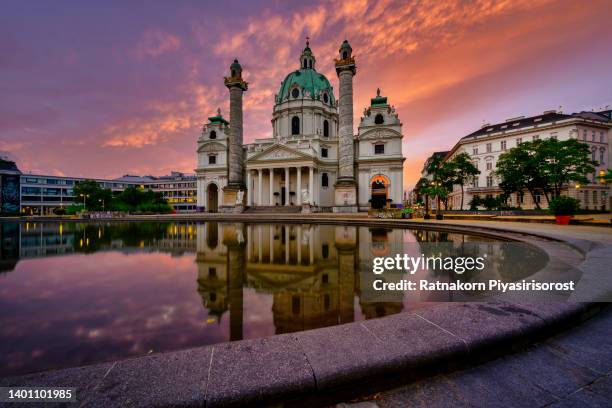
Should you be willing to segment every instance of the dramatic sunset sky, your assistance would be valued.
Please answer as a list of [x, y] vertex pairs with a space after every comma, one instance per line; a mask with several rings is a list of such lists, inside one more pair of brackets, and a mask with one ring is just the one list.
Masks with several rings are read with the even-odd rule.
[[449, 149], [460, 137], [480, 127], [484, 120], [491, 123], [515, 116], [535, 114], [562, 106], [564, 112], [596, 109], [612, 103], [612, 9], [610, 1], [485, 1], [463, 2], [424, 1], [248, 2], [228, 1], [186, 1], [3, 1], [0, 16], [0, 151], [16, 159], [21, 171], [61, 175], [114, 178], [127, 173], [161, 175], [173, 170], [192, 172], [196, 163], [195, 146], [202, 124], [219, 106], [228, 117], [228, 91], [222, 84], [232, 58], [238, 56], [251, 87], [245, 95], [245, 142], [270, 135], [273, 99], [284, 76], [297, 67], [305, 36], [310, 36], [318, 70], [328, 76], [337, 93], [337, 78], [332, 66], [338, 47], [345, 38], [351, 42], [359, 69], [355, 78], [355, 124], [378, 86], [396, 108], [404, 125], [405, 187], [414, 185], [423, 162], [432, 151]]

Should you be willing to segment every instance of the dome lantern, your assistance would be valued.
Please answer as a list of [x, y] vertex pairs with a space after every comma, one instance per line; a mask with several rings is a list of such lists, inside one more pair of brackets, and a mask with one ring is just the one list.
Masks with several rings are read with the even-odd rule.
[[306, 45], [302, 52], [300, 56], [300, 69], [315, 69], [316, 58], [314, 56], [309, 46], [309, 37], [306, 37]]

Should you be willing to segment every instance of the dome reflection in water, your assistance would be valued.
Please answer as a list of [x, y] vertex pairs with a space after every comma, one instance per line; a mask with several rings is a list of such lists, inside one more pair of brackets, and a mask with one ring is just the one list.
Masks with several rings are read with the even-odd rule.
[[[455, 247], [469, 241], [494, 242], [483, 238], [444, 232], [307, 224], [179, 223], [0, 223], [2, 249], [0, 263], [0, 348], [0, 376], [73, 366], [224, 342], [318, 328], [382, 316], [426, 306], [426, 302], [446, 300], [421, 294], [417, 299], [401, 293], [391, 302], [372, 302], [364, 300], [363, 292], [372, 287], [372, 257], [421, 252], [425, 243], [443, 243]], [[528, 260], [529, 267], [503, 265], [503, 253], [496, 256], [493, 279], [512, 279], [532, 273], [542, 266]], [[426, 251], [440, 251], [444, 249], [427, 246]]]

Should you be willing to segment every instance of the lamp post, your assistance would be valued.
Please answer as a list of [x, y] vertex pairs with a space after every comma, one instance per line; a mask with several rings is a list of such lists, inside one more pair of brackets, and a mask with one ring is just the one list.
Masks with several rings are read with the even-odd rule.
[[89, 196], [88, 194], [81, 194], [79, 195], [83, 197], [83, 201], [84, 211], [86, 210], [86, 198], [90, 197]]

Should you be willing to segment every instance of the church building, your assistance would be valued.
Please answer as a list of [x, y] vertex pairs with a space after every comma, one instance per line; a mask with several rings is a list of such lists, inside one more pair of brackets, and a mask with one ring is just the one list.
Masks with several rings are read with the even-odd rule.
[[230, 113], [229, 122], [219, 111], [208, 119], [197, 142], [198, 165], [197, 170], [197, 211], [216, 212], [230, 212], [283, 210], [290, 212], [317, 212], [321, 211], [348, 212], [366, 211], [371, 208], [385, 208], [402, 203], [403, 180], [402, 125], [394, 108], [378, 90], [364, 111], [355, 136], [353, 129], [353, 78], [357, 72], [351, 46], [346, 40], [341, 44], [335, 64], [340, 90], [337, 98], [328, 79], [316, 70], [316, 59], [307, 41], [299, 59], [300, 66], [285, 77], [275, 98], [272, 113], [272, 136], [243, 145], [242, 98], [249, 86], [242, 78], [242, 67], [236, 58], [230, 67], [230, 75], [224, 79], [230, 94]]

